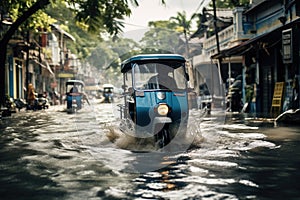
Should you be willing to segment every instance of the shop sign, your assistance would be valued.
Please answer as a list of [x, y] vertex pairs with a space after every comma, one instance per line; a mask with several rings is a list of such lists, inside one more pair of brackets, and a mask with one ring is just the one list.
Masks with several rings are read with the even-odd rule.
[[59, 73], [58, 76], [58, 78], [73, 78], [74, 76], [74, 74], [68, 73]]
[[292, 63], [293, 59], [293, 54], [292, 37], [292, 29], [282, 30], [282, 45], [283, 63]]

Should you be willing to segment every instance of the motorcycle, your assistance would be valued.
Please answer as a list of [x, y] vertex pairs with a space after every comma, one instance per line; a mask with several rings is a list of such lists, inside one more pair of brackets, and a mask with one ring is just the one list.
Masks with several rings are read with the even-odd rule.
[[44, 94], [38, 94], [36, 100], [35, 104], [37, 109], [40, 110], [44, 109], [48, 109], [50, 104], [49, 105], [49, 100], [48, 100], [46, 95]]
[[184, 57], [176, 54], [146, 54], [134, 56], [122, 62], [121, 69], [123, 76], [124, 104], [119, 104], [121, 121], [120, 128], [123, 132], [128, 128], [134, 127], [134, 131], [135, 137], [144, 138], [153, 137], [154, 145], [158, 148], [162, 148], [168, 145], [178, 132], [182, 132], [186, 131], [189, 112], [187, 83], [188, 79], [188, 75], [185, 70], [185, 65], [186, 61]]
[[19, 99], [14, 99], [14, 103], [16, 104], [16, 107], [18, 110], [19, 111], [22, 109], [27, 107], [27, 104], [25, 100], [21, 98], [17, 98]]
[[11, 113], [16, 113], [16, 104], [14, 103], [14, 99], [8, 95], [5, 95], [5, 105], [3, 109], [2, 111], [1, 109], [1, 115], [2, 117], [11, 116]]

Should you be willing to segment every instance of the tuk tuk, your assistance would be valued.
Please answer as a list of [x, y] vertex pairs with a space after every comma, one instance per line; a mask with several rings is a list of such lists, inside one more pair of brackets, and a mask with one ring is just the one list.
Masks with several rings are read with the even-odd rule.
[[104, 84], [103, 87], [103, 91], [104, 103], [113, 103], [114, 99], [114, 86], [111, 84]]
[[134, 131], [135, 137], [142, 138], [147, 138], [152, 137], [156, 147], [161, 148], [169, 144], [179, 131], [186, 131], [189, 113], [188, 102], [188, 94], [187, 87], [188, 75], [185, 69], [186, 59], [180, 55], [174, 54], [140, 54], [132, 57], [122, 62], [121, 67], [121, 71], [123, 75], [124, 104], [119, 105], [121, 113], [121, 121], [120, 128], [123, 132], [128, 126], [134, 126]]
[[71, 113], [76, 112], [76, 111], [81, 109], [82, 107], [83, 102], [86, 97], [84, 95], [84, 87], [85, 85], [83, 81], [79, 80], [68, 80], [66, 83], [66, 94], [67, 108], [67, 112]]

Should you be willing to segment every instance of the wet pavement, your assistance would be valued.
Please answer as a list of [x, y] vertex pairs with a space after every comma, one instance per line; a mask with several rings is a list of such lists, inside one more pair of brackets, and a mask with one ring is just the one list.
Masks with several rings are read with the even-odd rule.
[[67, 114], [64, 110], [64, 106], [54, 106], [47, 110], [35, 111], [22, 111], [0, 121], [0, 191], [1, 199], [177, 199], [300, 199], [300, 187], [297, 183], [300, 176], [300, 127], [274, 127], [272, 122], [236, 117], [225, 118], [224, 112], [214, 110], [210, 116], [204, 116], [197, 111], [191, 112], [188, 137], [183, 148], [177, 143], [171, 144], [171, 151], [158, 151], [144, 141], [137, 141], [129, 135], [120, 135], [118, 128], [119, 121], [115, 106], [111, 104], [102, 104], [93, 100], [91, 106], [87, 105], [76, 114]]

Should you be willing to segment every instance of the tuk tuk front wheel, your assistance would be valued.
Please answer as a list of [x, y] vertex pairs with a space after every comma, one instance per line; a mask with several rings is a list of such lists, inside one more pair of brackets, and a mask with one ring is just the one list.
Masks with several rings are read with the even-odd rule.
[[169, 129], [163, 128], [162, 130], [155, 135], [155, 138], [156, 144], [158, 148], [162, 148], [168, 144], [169, 144], [170, 140], [170, 134], [168, 130]]

